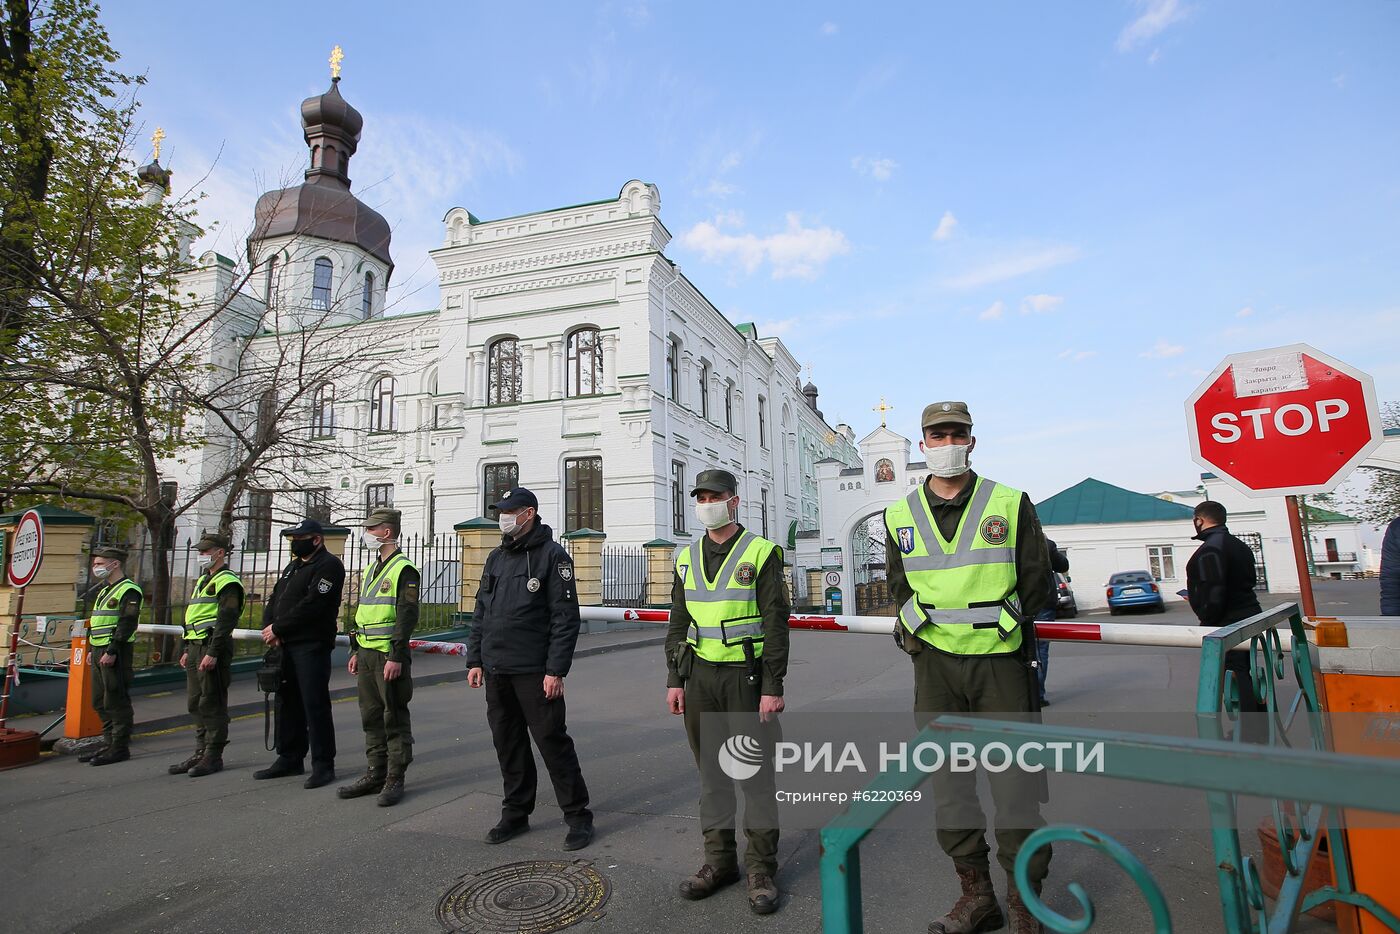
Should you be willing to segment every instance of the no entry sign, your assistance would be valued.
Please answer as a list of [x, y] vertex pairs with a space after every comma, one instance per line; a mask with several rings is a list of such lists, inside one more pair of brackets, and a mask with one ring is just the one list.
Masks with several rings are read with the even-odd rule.
[[1260, 497], [1330, 492], [1381, 443], [1383, 434], [1373, 381], [1368, 375], [1305, 344], [1295, 345], [1227, 356], [1187, 400], [1186, 411], [1193, 459], [1249, 496]]
[[10, 584], [16, 588], [24, 588], [36, 577], [42, 561], [43, 547], [43, 528], [42, 521], [37, 511], [31, 509], [22, 514], [13, 534], [12, 546], [6, 565], [6, 571]]

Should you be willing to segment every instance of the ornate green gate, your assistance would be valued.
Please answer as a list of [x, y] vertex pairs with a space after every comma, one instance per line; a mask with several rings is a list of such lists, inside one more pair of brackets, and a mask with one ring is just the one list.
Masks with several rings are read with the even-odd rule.
[[[1103, 745], [1104, 776], [1203, 790], [1209, 807], [1224, 927], [1231, 934], [1279, 934], [1292, 930], [1299, 913], [1329, 900], [1355, 905], [1400, 933], [1400, 919], [1354, 888], [1337, 810], [1343, 806], [1400, 814], [1400, 761], [1327, 752], [1314, 655], [1296, 605], [1287, 605], [1210, 633], [1203, 642], [1196, 711], [1197, 739], [943, 715], [921, 731], [913, 743], [955, 740], [972, 744], [979, 753], [988, 743], [1067, 742]], [[1066, 887], [1080, 906], [1081, 916], [1075, 920], [1053, 911], [1032, 892], [1026, 870], [1033, 851], [1057, 841], [1079, 842], [1105, 854], [1127, 872], [1149, 903], [1156, 934], [1173, 931], [1166, 898], [1144, 865], [1127, 849], [1103, 833], [1079, 826], [1053, 825], [1035, 831], [1022, 847], [1015, 868], [1016, 883], [1028, 907], [1050, 930], [1064, 934], [1083, 934], [1095, 925], [1095, 908], [1084, 887], [1073, 881]], [[824, 934], [857, 934], [862, 931], [859, 843], [897, 805], [900, 795], [874, 795], [879, 801], [858, 802], [820, 831]], [[1241, 795], [1271, 799], [1285, 875], [1271, 913], [1267, 909], [1255, 860], [1242, 856], [1236, 818]], [[1247, 646], [1256, 695], [1267, 711], [1268, 743], [1243, 743], [1239, 734], [1239, 684], [1224, 666], [1226, 650]], [[1303, 896], [1303, 881], [1308, 865], [1323, 836], [1327, 836], [1336, 884]], [[871, 790], [910, 791], [929, 778], [922, 771], [885, 771], [869, 786]], [[1290, 669], [1299, 691], [1285, 711], [1279, 705], [1279, 689]], [[1305, 730], [1306, 748], [1290, 747], [1288, 736]], [[1281, 627], [1295, 646], [1307, 646], [1309, 651], [1291, 651], [1282, 644]]]

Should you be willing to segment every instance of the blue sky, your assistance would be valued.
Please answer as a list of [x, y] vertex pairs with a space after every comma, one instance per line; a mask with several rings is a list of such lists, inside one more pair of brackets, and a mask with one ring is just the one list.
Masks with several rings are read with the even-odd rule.
[[357, 192], [393, 223], [398, 308], [412, 312], [437, 304], [427, 250], [440, 243], [442, 214], [459, 204], [485, 219], [612, 197], [633, 176], [659, 185], [672, 258], [729, 318], [781, 336], [813, 373], [827, 417], [870, 431], [881, 395], [891, 402], [890, 426], [913, 438], [924, 402], [962, 397], [978, 419], [978, 469], [1043, 498], [1089, 475], [1144, 492], [1194, 485], [1181, 403], [1224, 354], [1305, 341], [1373, 374], [1381, 399], [1400, 399], [1400, 63], [1400, 1], [1325, 4], [1162, 0], [1062, 3], [760, 4], [756, 3], [338, 4], [334, 18], [323, 5], [124, 3], [102, 14], [128, 70], [146, 72], [144, 118], [169, 133], [164, 150], [180, 182], [208, 193], [203, 216], [225, 221], [204, 245], [236, 252], [258, 192], [300, 174], [304, 158], [296, 107], [327, 86], [330, 47], [345, 47], [343, 93], [366, 117], [363, 143], [351, 166]]

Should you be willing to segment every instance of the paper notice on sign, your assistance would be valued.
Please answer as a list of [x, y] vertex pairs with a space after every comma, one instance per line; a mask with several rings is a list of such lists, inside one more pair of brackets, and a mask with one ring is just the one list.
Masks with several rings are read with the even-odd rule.
[[1263, 395], [1307, 389], [1309, 385], [1301, 353], [1290, 353], [1256, 358], [1232, 365], [1235, 394], [1237, 398]]

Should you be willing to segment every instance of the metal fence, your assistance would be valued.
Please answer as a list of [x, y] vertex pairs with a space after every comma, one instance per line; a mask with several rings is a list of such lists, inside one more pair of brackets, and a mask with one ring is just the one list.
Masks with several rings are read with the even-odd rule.
[[604, 546], [602, 552], [601, 589], [603, 606], [638, 607], [644, 605], [647, 585], [647, 558], [645, 549], [639, 546]]

